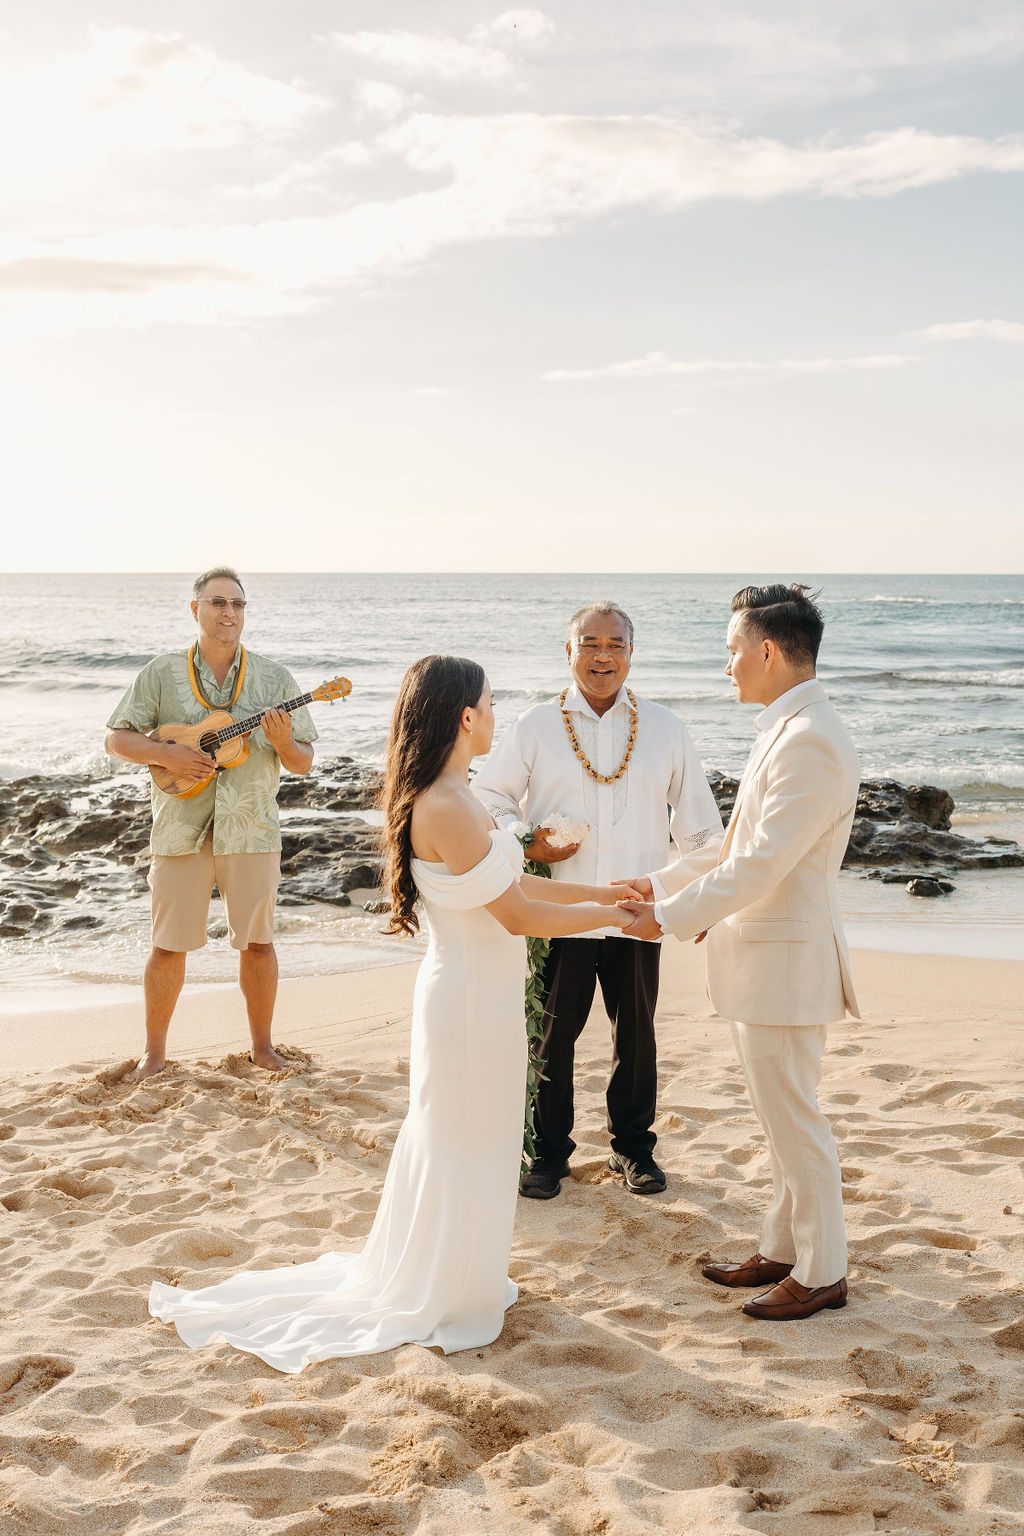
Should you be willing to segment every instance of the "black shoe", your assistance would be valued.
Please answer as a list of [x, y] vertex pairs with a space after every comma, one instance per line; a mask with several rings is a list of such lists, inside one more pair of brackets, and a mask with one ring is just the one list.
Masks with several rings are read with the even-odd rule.
[[526, 1197], [536, 1199], [550, 1199], [559, 1196], [561, 1179], [569, 1176], [569, 1166], [567, 1161], [542, 1158], [537, 1158], [533, 1163], [529, 1171], [521, 1175], [520, 1184], [520, 1192]]
[[613, 1152], [610, 1157], [608, 1165], [613, 1172], [621, 1173], [624, 1177], [627, 1188], [638, 1194], [652, 1194], [664, 1191], [667, 1185], [666, 1175], [649, 1153], [639, 1154], [633, 1157]]

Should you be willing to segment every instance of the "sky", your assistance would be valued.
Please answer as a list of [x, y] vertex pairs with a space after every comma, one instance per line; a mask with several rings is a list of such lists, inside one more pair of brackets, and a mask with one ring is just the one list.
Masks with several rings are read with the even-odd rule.
[[0, 482], [7, 570], [194, 570], [224, 561], [247, 571], [1000, 571], [1024, 571], [1024, 249], [1024, 7], [1016, 0], [630, 0], [560, 0], [535, 9], [441, 0], [175, 0], [47, 0], [46, 6], [0, 3]]

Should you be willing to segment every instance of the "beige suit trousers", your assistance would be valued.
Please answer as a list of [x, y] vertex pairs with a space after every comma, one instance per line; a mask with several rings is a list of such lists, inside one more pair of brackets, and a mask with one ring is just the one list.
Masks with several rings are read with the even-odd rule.
[[734, 1023], [731, 1028], [752, 1104], [767, 1138], [775, 1196], [762, 1228], [759, 1251], [767, 1258], [794, 1265], [793, 1278], [811, 1288], [831, 1284], [847, 1274], [847, 1250], [842, 1203], [841, 1172], [831, 1127], [816, 1101], [826, 1037], [826, 1026], [763, 1026]]

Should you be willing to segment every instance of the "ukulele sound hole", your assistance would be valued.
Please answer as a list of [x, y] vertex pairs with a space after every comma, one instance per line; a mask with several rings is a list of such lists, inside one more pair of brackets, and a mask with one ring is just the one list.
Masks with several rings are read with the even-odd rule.
[[209, 755], [214, 756], [218, 745], [216, 733], [210, 732], [203, 735], [200, 739], [198, 744], [200, 751]]

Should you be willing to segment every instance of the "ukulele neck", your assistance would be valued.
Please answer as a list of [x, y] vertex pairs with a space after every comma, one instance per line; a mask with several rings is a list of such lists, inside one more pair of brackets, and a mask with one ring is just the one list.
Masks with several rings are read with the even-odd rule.
[[[221, 744], [230, 740], [249, 733], [259, 725], [265, 712], [264, 710], [220, 730], [216, 734], [217, 743]], [[279, 704], [273, 707], [288, 713], [312, 702], [313, 697], [312, 693], [305, 693], [293, 699]]]

